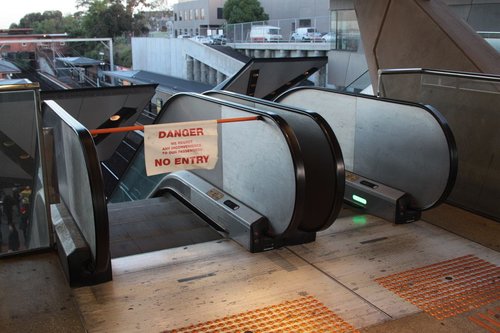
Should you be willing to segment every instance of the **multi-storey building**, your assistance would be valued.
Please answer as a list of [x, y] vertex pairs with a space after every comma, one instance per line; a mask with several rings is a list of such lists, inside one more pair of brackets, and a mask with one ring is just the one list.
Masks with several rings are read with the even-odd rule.
[[193, 36], [196, 35], [210, 35], [217, 34], [225, 22], [223, 15], [223, 9], [225, 0], [181, 0], [173, 6], [174, 14], [174, 36], [187, 35]]

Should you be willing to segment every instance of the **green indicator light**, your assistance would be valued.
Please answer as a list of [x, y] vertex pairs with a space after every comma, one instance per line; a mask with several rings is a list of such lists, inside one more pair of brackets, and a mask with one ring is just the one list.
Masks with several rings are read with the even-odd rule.
[[367, 204], [367, 200], [359, 196], [353, 194], [352, 197], [353, 200], [363, 205], [366, 205]]
[[365, 225], [367, 222], [367, 220], [365, 216], [354, 216], [352, 219], [353, 223], [356, 225]]

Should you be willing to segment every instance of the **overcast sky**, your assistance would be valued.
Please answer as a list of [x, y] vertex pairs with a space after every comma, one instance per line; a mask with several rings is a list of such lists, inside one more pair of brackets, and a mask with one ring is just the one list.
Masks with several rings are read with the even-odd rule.
[[6, 5], [7, 0], [3, 0], [3, 7], [0, 13], [0, 29], [8, 29], [11, 23], [19, 23], [20, 19], [29, 13], [38, 12], [42, 13], [49, 10], [57, 10], [62, 11], [63, 15], [76, 12], [75, 1], [69, 0], [9, 0], [12, 5]]
[[[21, 18], [30, 13], [37, 12], [43, 13], [44, 11], [57, 10], [61, 11], [64, 15], [73, 13], [77, 11], [74, 0], [2, 0], [2, 8], [0, 11], [0, 29], [8, 29], [12, 22], [18, 24]], [[176, 0], [167, 0], [171, 4], [177, 2]]]

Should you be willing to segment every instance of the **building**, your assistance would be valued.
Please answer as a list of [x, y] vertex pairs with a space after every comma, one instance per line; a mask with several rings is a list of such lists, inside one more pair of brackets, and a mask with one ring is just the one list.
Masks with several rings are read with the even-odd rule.
[[223, 15], [224, 0], [196, 0], [194, 1], [182, 0], [173, 6], [174, 16], [173, 28], [175, 32], [174, 36], [188, 35], [190, 36], [201, 35], [205, 36], [218, 34], [225, 22]]
[[67, 34], [33, 34], [33, 29], [29, 28], [19, 28], [15, 29], [0, 29], [0, 48], [1, 56], [7, 59], [11, 55], [23, 53], [33, 53], [39, 50], [48, 50], [51, 52], [61, 52], [67, 48], [63, 40], [59, 44], [49, 43], [45, 43], [44, 40], [51, 39], [60, 39], [67, 38]]

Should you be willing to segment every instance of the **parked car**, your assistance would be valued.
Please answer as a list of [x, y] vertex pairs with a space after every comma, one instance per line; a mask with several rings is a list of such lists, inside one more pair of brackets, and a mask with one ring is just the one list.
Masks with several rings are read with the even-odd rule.
[[215, 35], [211, 36], [212, 40], [212, 44], [215, 45], [225, 45], [227, 43], [227, 39], [225, 35], [221, 34], [223, 35]]
[[206, 36], [203, 36], [197, 35], [191, 38], [190, 39], [196, 42], [204, 44], [212, 44], [213, 42], [214, 41], [210, 38]]
[[324, 34], [321, 38], [324, 42], [328, 42], [331, 43], [335, 42], [336, 38], [336, 34], [332, 32], [331, 32]]
[[290, 40], [293, 42], [293, 41], [306, 42], [319, 42], [323, 41], [321, 38], [321, 33], [318, 32], [316, 28], [312, 27], [303, 27], [296, 29], [294, 33], [291, 36]]
[[190, 38], [192, 37], [188, 34], [181, 34], [176, 37], [180, 39], [185, 38]]
[[280, 28], [275, 26], [263, 26], [260, 25], [256, 26], [251, 26], [250, 37], [251, 42], [278, 42], [282, 40], [282, 36], [280, 33]]

